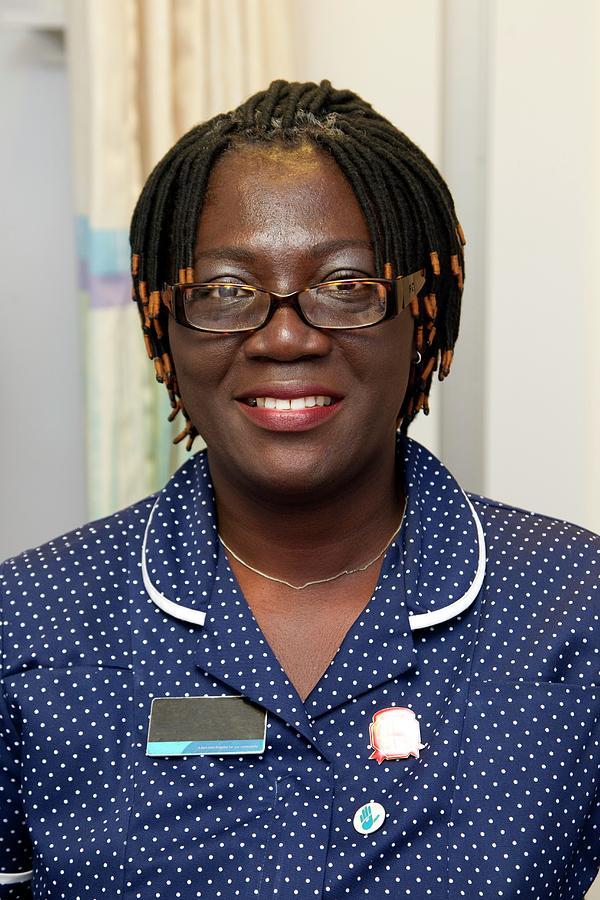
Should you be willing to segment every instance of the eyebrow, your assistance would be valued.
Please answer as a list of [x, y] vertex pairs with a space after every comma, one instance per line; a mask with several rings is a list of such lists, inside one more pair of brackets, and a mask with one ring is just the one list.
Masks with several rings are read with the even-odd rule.
[[[198, 250], [194, 252], [194, 263], [202, 259], [208, 258], [221, 261], [230, 260], [242, 263], [250, 263], [256, 260], [259, 254], [241, 247], [232, 246]], [[340, 250], [351, 249], [363, 249], [372, 250], [371, 242], [363, 239], [346, 239], [340, 238], [315, 244], [310, 249], [310, 254], [315, 257], [317, 256], [330, 255]]]

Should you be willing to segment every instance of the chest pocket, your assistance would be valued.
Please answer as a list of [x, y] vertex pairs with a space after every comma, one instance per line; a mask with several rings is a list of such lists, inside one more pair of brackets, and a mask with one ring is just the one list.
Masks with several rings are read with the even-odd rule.
[[537, 682], [496, 682], [490, 680], [475, 682], [470, 689], [453, 800], [449, 847], [449, 874], [457, 896], [465, 894], [481, 897], [518, 896], [553, 898], [582, 896], [568, 890], [574, 876], [570, 866], [592, 798], [598, 752], [599, 691], [593, 687]]

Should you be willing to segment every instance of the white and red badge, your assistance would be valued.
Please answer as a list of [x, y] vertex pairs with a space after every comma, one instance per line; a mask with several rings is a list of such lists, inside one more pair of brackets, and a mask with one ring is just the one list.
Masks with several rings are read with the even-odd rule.
[[402, 707], [391, 707], [376, 711], [372, 722], [369, 726], [370, 745], [373, 751], [369, 759], [376, 759], [380, 765], [384, 760], [404, 759], [410, 756], [419, 757], [419, 751], [427, 746], [421, 742], [420, 725], [413, 710]]

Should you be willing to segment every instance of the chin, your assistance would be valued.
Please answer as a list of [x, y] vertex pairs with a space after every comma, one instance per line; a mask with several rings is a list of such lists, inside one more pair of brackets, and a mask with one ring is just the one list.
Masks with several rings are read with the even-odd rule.
[[221, 474], [234, 481], [248, 493], [266, 501], [272, 498], [280, 503], [284, 499], [297, 504], [299, 501], [314, 502], [315, 496], [321, 496], [338, 472], [334, 454], [325, 449], [308, 446], [294, 446], [292, 442], [279, 440], [270, 446], [257, 448], [254, 453], [248, 454], [248, 448], [243, 455], [227, 459], [209, 449], [209, 463], [216, 466]]
[[[246, 494], [265, 504], [275, 503], [280, 506], [283, 502], [295, 506], [317, 506], [374, 473], [373, 448], [369, 448], [364, 440], [357, 443], [350, 437], [343, 441], [300, 439], [300, 435], [285, 434], [259, 441], [250, 448], [248, 444], [238, 448], [233, 440], [225, 446], [217, 447], [208, 443], [209, 463], [214, 477], [224, 478]], [[380, 460], [380, 451], [374, 455]]]

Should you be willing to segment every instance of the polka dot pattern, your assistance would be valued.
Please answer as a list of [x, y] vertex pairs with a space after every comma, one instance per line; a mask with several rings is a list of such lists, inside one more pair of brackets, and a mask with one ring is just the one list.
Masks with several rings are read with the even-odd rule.
[[[0, 898], [221, 898], [498, 897], [581, 898], [594, 878], [600, 858], [598, 805], [600, 650], [597, 637], [600, 540], [575, 526], [477, 497], [469, 497], [485, 533], [486, 567], [482, 588], [469, 608], [432, 627], [411, 628], [411, 616], [446, 608], [466, 594], [476, 578], [479, 550], [473, 511], [455, 480], [439, 461], [412, 440], [398, 438], [409, 494], [403, 529], [386, 554], [373, 598], [349, 631], [324, 676], [303, 704], [290, 684], [255, 621], [216, 538], [214, 500], [205, 453], [195, 454], [173, 477], [160, 494], [6, 562], [2, 568], [2, 693], [0, 697]], [[144, 752], [152, 697], [241, 694], [267, 709], [267, 749], [258, 756], [147, 757]], [[375, 712], [389, 706], [408, 706], [418, 716], [424, 748], [418, 758], [370, 761], [369, 725]], [[191, 625], [163, 613], [149, 598], [141, 574], [141, 547], [147, 529], [147, 568], [154, 586], [172, 601], [206, 611], [205, 626]], [[366, 836], [351, 825], [356, 809], [373, 799], [387, 812], [383, 827]], [[33, 881], [8, 882], [7, 874], [33, 869]]]

